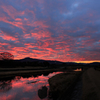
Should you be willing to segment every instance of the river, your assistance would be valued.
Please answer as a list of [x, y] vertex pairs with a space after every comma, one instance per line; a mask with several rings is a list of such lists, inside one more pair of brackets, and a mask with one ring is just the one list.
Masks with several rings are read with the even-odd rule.
[[[48, 79], [53, 76], [62, 72], [52, 72], [54, 73], [50, 73], [46, 76], [42, 75], [36, 77], [32, 76], [27, 78], [24, 78], [20, 76], [17, 76], [13, 79], [5, 81], [0, 81], [0, 100], [49, 100], [48, 97], [48, 92], [49, 88]], [[48, 91], [45, 94], [44, 90]]]

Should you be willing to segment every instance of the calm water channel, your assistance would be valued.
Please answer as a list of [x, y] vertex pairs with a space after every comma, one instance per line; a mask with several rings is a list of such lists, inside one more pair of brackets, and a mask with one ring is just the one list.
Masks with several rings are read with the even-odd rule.
[[48, 79], [53, 76], [62, 72], [53, 72], [46, 76], [43, 75], [35, 77], [24, 78], [19, 76], [16, 76], [15, 79], [9, 80], [10, 81], [5, 81], [1, 82], [0, 80], [0, 100], [49, 100], [48, 97], [48, 93], [47, 91], [47, 94], [43, 94], [46, 96], [43, 97], [43, 96], [42, 97], [40, 93], [42, 92], [43, 93], [42, 89], [43, 89], [43, 86], [47, 86], [45, 87], [44, 88], [44, 89], [48, 91], [48, 89], [49, 89]]

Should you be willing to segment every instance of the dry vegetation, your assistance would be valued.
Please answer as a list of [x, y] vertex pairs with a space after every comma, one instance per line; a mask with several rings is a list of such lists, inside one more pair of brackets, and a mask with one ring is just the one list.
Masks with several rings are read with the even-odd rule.
[[92, 68], [89, 69], [83, 73], [83, 89], [82, 100], [100, 100], [100, 72], [96, 70], [95, 70]]
[[50, 94], [54, 99], [55, 100], [58, 98], [59, 98], [59, 100], [61, 100], [61, 99], [64, 100], [66, 97], [66, 93], [67, 95], [69, 91], [70, 92], [73, 87], [73, 86], [77, 80], [78, 76], [82, 73], [80, 72], [71, 72], [69, 73], [62, 73], [54, 76], [48, 80], [50, 85]]
[[7, 68], [9, 69], [1, 68], [0, 69], [0, 79], [14, 76], [21, 76], [32, 75], [30, 76], [34, 75], [38, 75], [52, 72], [56, 71], [54, 72], [58, 71], [62, 71], [64, 70], [59, 68], [57, 69], [37, 69], [33, 68], [35, 69], [31, 68], [22, 68], [24, 69], [20, 68], [9, 68], [11, 69]]

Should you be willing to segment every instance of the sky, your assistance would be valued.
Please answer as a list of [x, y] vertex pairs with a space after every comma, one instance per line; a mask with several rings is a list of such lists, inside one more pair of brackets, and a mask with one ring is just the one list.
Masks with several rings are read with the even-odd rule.
[[14, 55], [15, 60], [16, 59], [22, 59], [26, 57], [29, 57], [39, 59], [52, 60], [56, 60], [66, 62], [85, 62], [100, 61], [100, 0], [0, 0], [0, 53], [3, 52], [9, 52]]

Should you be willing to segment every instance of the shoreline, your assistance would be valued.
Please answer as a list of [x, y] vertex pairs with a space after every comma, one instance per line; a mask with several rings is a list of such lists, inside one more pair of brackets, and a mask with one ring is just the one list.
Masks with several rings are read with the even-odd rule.
[[20, 76], [24, 77], [27, 76], [25, 77], [30, 76], [37, 76], [42, 74], [47, 75], [52, 72], [58, 72], [56, 71], [62, 72], [66, 70], [60, 68], [56, 69], [58, 68], [54, 69], [44, 69], [40, 70], [42, 69], [38, 70], [26, 70], [28, 71], [25, 70], [21, 71], [23, 70], [19, 71], [21, 70], [14, 71], [16, 70], [12, 71], [14, 70], [10, 71], [0, 71], [0, 80], [6, 79], [11, 77]]
[[73, 76], [72, 73], [70, 74], [63, 75], [66, 73], [61, 73], [63, 74], [56, 75], [52, 77], [48, 80], [50, 85], [50, 89], [49, 91], [51, 96], [50, 97], [54, 99], [52, 100], [100, 100], [100, 79], [99, 81], [100, 75], [100, 71], [96, 70], [92, 68], [90, 68], [84, 71], [79, 74]]
[[66, 99], [70, 100], [70, 97], [74, 87], [75, 87], [76, 84], [82, 74], [82, 72], [77, 72], [69, 73], [71, 72], [67, 73], [63, 73], [56, 75], [52, 77], [48, 80], [50, 87], [49, 93], [51, 98], [53, 98], [53, 100], [68, 100]]

